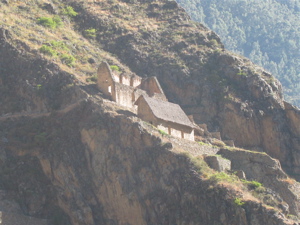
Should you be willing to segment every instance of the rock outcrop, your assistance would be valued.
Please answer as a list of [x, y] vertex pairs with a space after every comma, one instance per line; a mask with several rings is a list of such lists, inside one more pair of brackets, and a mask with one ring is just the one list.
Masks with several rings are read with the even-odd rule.
[[[280, 225], [297, 223], [287, 218], [288, 214], [299, 215], [297, 192], [299, 184], [286, 175], [299, 172], [299, 110], [283, 101], [280, 83], [270, 75], [247, 60], [226, 52], [217, 35], [201, 25], [192, 22], [182, 8], [173, 1], [84, 1], [70, 0], [63, 3], [73, 7], [79, 14], [73, 20], [59, 12], [62, 5], [47, 1], [39, 3], [28, 0], [29, 7], [18, 1], [9, 1], [9, 7], [1, 3], [0, 17], [6, 15], [6, 23], [0, 27], [0, 180], [1, 198], [9, 204], [0, 205], [2, 211], [47, 220], [49, 224], [93, 225], [98, 224], [201, 224], [244, 225], [257, 224]], [[103, 60], [119, 65], [124, 73], [135, 73], [141, 76], [157, 76], [169, 100], [180, 104], [188, 114], [192, 114], [196, 123], [207, 123], [209, 131], [215, 132], [214, 136], [234, 141], [236, 145], [266, 152], [265, 154], [236, 149], [221, 148], [204, 142], [198, 143], [160, 135], [158, 131], [138, 118], [132, 112], [104, 98], [93, 83], [88, 83], [93, 67], [89, 65]], [[240, 171], [249, 182], [256, 180], [263, 183], [266, 190], [261, 194], [270, 193], [274, 200], [271, 206], [265, 198], [259, 199], [236, 176], [209, 169], [201, 154], [213, 154], [217, 152], [231, 162], [231, 169]], [[49, 46], [55, 37], [68, 44], [70, 54], [77, 54], [78, 62], [73, 67], [54, 57], [44, 55], [39, 50], [42, 45]], [[44, 3], [51, 4], [55, 14], [61, 15], [66, 26], [61, 30], [52, 30], [36, 24], [36, 12], [51, 17]], [[84, 38], [81, 34], [92, 27], [96, 32], [96, 37]], [[16, 15], [24, 20], [15, 19], [11, 15]], [[207, 128], [198, 133], [208, 133]], [[225, 145], [219, 140], [218, 145]]]
[[[64, 113], [57, 112], [47, 117], [13, 119], [2, 123], [1, 132], [7, 130], [5, 151], [13, 153], [15, 159], [22, 155], [35, 160], [31, 167], [43, 167], [39, 173], [44, 174], [55, 194], [56, 203], [65, 213], [73, 224], [109, 224], [113, 223], [128, 224], [208, 224], [214, 223], [225, 224], [289, 224], [288, 220], [280, 213], [263, 205], [253, 198], [247, 199], [242, 207], [235, 203], [234, 199], [240, 195], [239, 191], [222, 185], [211, 186], [211, 182], [202, 178], [188, 157], [174, 152], [169, 146], [163, 144], [161, 138], [145, 130], [138, 118], [125, 116], [111, 111], [109, 106], [91, 99]], [[31, 125], [43, 123], [44, 138], [37, 138], [41, 134], [31, 131]], [[26, 191], [35, 194], [36, 188], [28, 187]], [[23, 133], [22, 139], [17, 138], [19, 132]], [[36, 142], [33, 148], [32, 140]], [[27, 205], [23, 210], [29, 210]]]
[[[170, 1], [146, 2], [136, 4], [128, 2], [122, 5], [123, 10], [136, 6], [137, 11], [133, 10], [130, 15], [134, 14], [139, 19], [141, 14], [147, 15], [147, 22], [141, 27], [130, 24], [131, 29], [114, 19], [110, 19], [105, 15], [99, 15], [77, 3], [72, 1], [77, 8], [85, 12], [77, 19], [83, 30], [92, 22], [100, 32], [97, 41], [104, 46], [105, 50], [111, 52], [119, 57], [121, 61], [141, 76], [157, 76], [169, 100], [180, 104], [188, 114], [192, 114], [197, 123], [207, 123], [210, 131], [220, 131], [223, 139], [233, 140], [236, 146], [253, 149], [260, 149], [280, 160], [283, 168], [298, 179], [299, 169], [299, 140], [298, 125], [289, 125], [295, 124], [299, 109], [289, 107], [284, 101], [282, 95], [282, 87], [278, 80], [270, 74], [243, 57], [234, 55], [225, 50], [217, 35], [201, 25], [192, 23], [184, 11], [173, 2], [172, 10], [163, 11], [169, 7]], [[106, 27], [111, 27], [115, 31], [111, 36], [111, 31]], [[139, 29], [141, 32], [133, 32], [134, 28]], [[150, 12], [155, 13], [155, 17], [150, 16]], [[118, 14], [112, 10], [113, 16]], [[89, 21], [84, 23], [79, 21]]]

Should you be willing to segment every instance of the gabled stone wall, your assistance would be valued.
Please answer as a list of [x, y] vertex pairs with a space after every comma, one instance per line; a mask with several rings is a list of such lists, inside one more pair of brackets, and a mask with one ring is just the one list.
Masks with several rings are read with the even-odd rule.
[[100, 90], [107, 96], [112, 98], [115, 87], [114, 88], [115, 82], [110, 69], [107, 63], [101, 63], [98, 69], [97, 74], [98, 74], [97, 79], [97, 85]]
[[134, 103], [138, 98], [141, 94], [145, 94], [151, 97], [167, 101], [163, 91], [157, 79], [153, 77], [143, 79], [140, 77], [135, 75], [119, 74], [116, 72], [112, 72], [109, 66], [106, 62], [100, 64], [98, 70], [98, 74], [97, 85], [100, 91], [101, 91], [108, 97], [112, 100], [123, 106], [129, 107], [130, 108], [134, 108]]

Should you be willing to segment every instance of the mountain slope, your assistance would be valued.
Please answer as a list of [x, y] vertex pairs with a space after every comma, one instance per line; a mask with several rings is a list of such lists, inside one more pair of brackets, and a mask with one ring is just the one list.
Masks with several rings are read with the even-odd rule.
[[264, 67], [280, 80], [283, 85], [285, 97], [294, 104], [299, 106], [299, 78], [300, 74], [299, 61], [300, 34], [299, 31], [300, 1], [280, 1], [276, 0], [268, 1], [256, 1], [252, 0], [242, 1], [224, 1], [220, 0], [210, 1], [195, 1], [177, 0], [189, 12], [193, 19], [203, 23], [219, 34], [225, 45], [228, 49], [243, 55], [249, 58], [255, 63]]
[[[248, 60], [231, 54], [225, 50], [217, 35], [200, 24], [192, 22], [184, 11], [173, 1], [67, 1], [32, 1], [24, 3], [17, 1], [1, 2], [0, 57], [0, 146], [1, 186], [3, 203], [1, 210], [47, 219], [50, 224], [237, 224], [293, 224], [298, 214], [299, 201], [297, 194], [299, 183], [292, 179], [282, 170], [279, 161], [262, 152], [256, 152], [225, 146], [223, 142], [214, 140], [211, 136], [200, 136], [205, 143], [191, 142], [161, 135], [157, 129], [142, 121], [128, 109], [109, 101], [97, 88], [93, 81], [99, 63], [105, 60], [123, 73], [135, 73], [141, 76], [157, 76], [169, 100], [180, 104], [187, 113], [193, 115], [197, 123], [207, 123], [209, 131], [220, 131], [223, 139], [234, 139], [237, 145], [264, 151], [280, 160], [287, 172], [298, 173], [299, 129], [294, 125], [299, 123], [299, 111], [283, 101], [280, 83], [268, 73]], [[204, 162], [205, 154], [217, 153], [232, 161], [233, 170], [244, 170], [248, 182], [242, 180], [233, 174], [214, 171]], [[75, 16], [70, 7], [79, 14]], [[213, 141], [220, 146], [210, 145]]]

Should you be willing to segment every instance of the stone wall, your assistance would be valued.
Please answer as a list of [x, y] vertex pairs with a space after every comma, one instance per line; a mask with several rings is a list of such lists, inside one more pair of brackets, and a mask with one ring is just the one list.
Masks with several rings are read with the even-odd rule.
[[[138, 107], [138, 115], [141, 119], [150, 123], [154, 125], [154, 126], [158, 126], [158, 122], [156, 118], [154, 116], [150, 108], [146, 102], [144, 101], [140, 101]], [[164, 131], [167, 132], [169, 131]]]
[[191, 129], [193, 130], [189, 133], [185, 133], [184, 131], [183, 135], [183, 138], [188, 140], [195, 141], [194, 134], [194, 129]]
[[150, 77], [148, 78], [143, 80], [141, 84], [141, 89], [145, 90], [150, 97], [154, 96], [156, 94], [160, 94], [165, 97], [164, 98], [163, 100], [167, 100], [161, 87], [158, 81], [155, 77]]
[[130, 86], [137, 87], [141, 84], [142, 79], [140, 77], [136, 76], [133, 76], [131, 77]]
[[102, 91], [107, 97], [111, 97], [112, 100], [123, 106], [131, 108], [135, 108], [134, 103], [140, 95], [145, 94], [157, 99], [167, 101], [167, 99], [163, 92], [163, 91], [159, 84], [157, 79], [154, 77], [143, 79], [135, 75], [130, 75], [114, 73], [111, 70], [109, 66], [105, 61], [99, 65], [97, 76], [97, 85], [100, 91]]
[[167, 127], [168, 133], [169, 134], [176, 137], [181, 138], [183, 138], [189, 140], [194, 141], [194, 129], [178, 124], [169, 122], [162, 120], [158, 119], [160, 126], [162, 126]]
[[128, 86], [131, 86], [131, 81], [130, 77], [127, 76], [123, 74], [121, 74], [120, 77], [120, 83]]
[[170, 135], [180, 138], [183, 138], [189, 140], [194, 141], [194, 129], [193, 129], [189, 127], [174, 123], [170, 122], [157, 118], [154, 116], [152, 111], [149, 106], [144, 99], [145, 98], [143, 98], [139, 100], [138, 105], [138, 115], [141, 119], [150, 123], [157, 127], [158, 129], [163, 131]]
[[113, 78], [115, 81], [116, 82], [120, 83], [120, 76], [119, 75], [115, 73], [111, 73]]
[[159, 99], [164, 101], [168, 101], [165, 95], [160, 93], [154, 93], [152, 97], [151, 95], [152, 98]]
[[115, 83], [115, 102], [116, 102], [121, 105], [124, 106], [131, 108], [132, 108], [133, 104], [132, 93], [134, 92], [134, 88], [133, 87], [118, 83]]
[[112, 93], [114, 89], [114, 81], [112, 78], [110, 69], [107, 63], [101, 63], [98, 69], [97, 76], [97, 85], [99, 89], [100, 90], [107, 96], [112, 96]]
[[132, 98], [133, 98], [133, 102], [134, 102], [142, 95], [147, 95], [146, 91], [145, 91], [141, 89], [135, 89], [132, 95], [133, 95]]

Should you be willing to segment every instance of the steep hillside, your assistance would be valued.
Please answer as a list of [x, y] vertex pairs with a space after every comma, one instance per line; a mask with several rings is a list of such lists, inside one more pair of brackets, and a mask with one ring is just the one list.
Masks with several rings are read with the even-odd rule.
[[[220, 224], [231, 225], [270, 224], [295, 224], [299, 215], [299, 183], [286, 174], [299, 178], [299, 168], [300, 132], [299, 127], [300, 111], [283, 101], [280, 83], [268, 73], [248, 60], [227, 52], [216, 34], [200, 24], [192, 22], [183, 9], [174, 1], [105, 0], [101, 1], [46, 1], [29, 0], [25, 2], [2, 0], [0, 4], [0, 181], [1, 198], [0, 209], [6, 215], [14, 215], [20, 219], [19, 224], [26, 221], [22, 216], [39, 218], [40, 223], [59, 224], [93, 225], [104, 224]], [[106, 98], [95, 85], [97, 66], [104, 60], [120, 73], [157, 77], [169, 101], [180, 104], [187, 114], [192, 115], [198, 124], [207, 123], [208, 129], [197, 135], [199, 142], [178, 139], [164, 134], [154, 127], [138, 118], [130, 109], [122, 107]], [[227, 146], [221, 140], [213, 138], [213, 131], [220, 132], [223, 140], [234, 140], [236, 145], [253, 151]], [[210, 164], [211, 160], [232, 165], [230, 171], [222, 171]]]
[[300, 11], [300, 0], [290, 1], [279, 0], [265, 1], [248, 0], [238, 1], [232, 0], [228, 1], [218, 0], [211, 1], [189, 0], [178, 0], [177, 2], [187, 10], [194, 20], [203, 23], [219, 34], [226, 47], [230, 50], [243, 55], [249, 58], [255, 63], [264, 67], [280, 80], [284, 88], [284, 95], [289, 101], [298, 106], [300, 105], [300, 88], [299, 84], [300, 74], [299, 61], [300, 55], [299, 51], [300, 43], [299, 21]]

